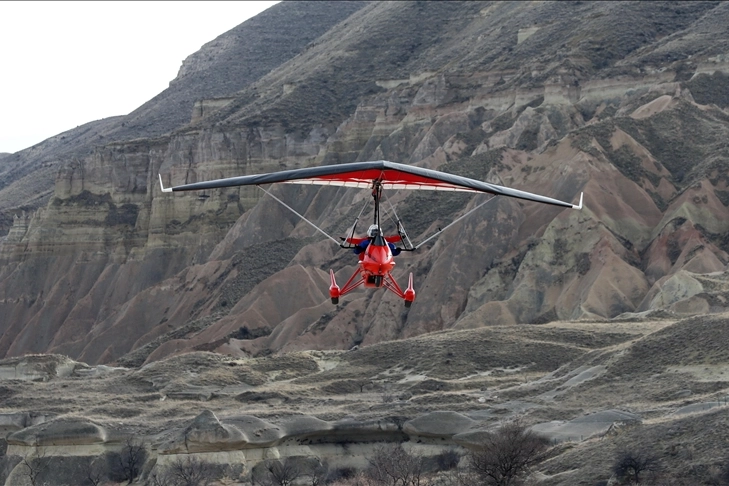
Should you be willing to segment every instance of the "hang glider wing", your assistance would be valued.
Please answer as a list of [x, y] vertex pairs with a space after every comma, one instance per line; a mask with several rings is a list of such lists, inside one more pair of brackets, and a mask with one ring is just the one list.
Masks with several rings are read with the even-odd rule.
[[380, 181], [382, 189], [403, 189], [472, 192], [506, 196], [548, 204], [578, 209], [582, 209], [582, 194], [578, 205], [531, 193], [438, 171], [386, 161], [370, 161], [288, 170], [272, 173], [242, 176], [194, 183], [164, 188], [160, 175], [160, 182], [163, 192], [192, 191], [238, 186], [283, 183], [338, 186], [364, 188], [372, 188], [375, 181]]

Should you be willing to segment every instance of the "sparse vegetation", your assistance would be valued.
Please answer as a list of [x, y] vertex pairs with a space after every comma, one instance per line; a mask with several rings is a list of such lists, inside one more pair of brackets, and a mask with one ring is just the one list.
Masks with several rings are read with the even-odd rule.
[[131, 484], [138, 477], [147, 458], [148, 454], [145, 445], [138, 437], [132, 436], [127, 438], [120, 452], [113, 452], [107, 453], [107, 465], [109, 472], [109, 478], [114, 481], [127, 481], [127, 484]]
[[251, 330], [246, 326], [241, 326], [238, 331], [237, 331], [228, 336], [235, 339], [244, 340], [250, 340], [265, 336], [270, 335], [272, 329], [266, 328], [256, 328]]
[[209, 326], [222, 316], [219, 314], [213, 314], [192, 321], [157, 338], [145, 345], [121, 357], [117, 361], [117, 365], [128, 367], [140, 367], [151, 353], [161, 345], [170, 340], [183, 338], [186, 336], [199, 332]]
[[265, 465], [265, 473], [254, 479], [254, 483], [263, 486], [290, 486], [296, 480], [303, 475], [301, 464], [296, 460], [292, 458], [287, 458], [283, 460], [274, 460], [268, 461]]
[[358, 473], [354, 468], [350, 467], [341, 468], [331, 469], [328, 474], [326, 480], [328, 484], [341, 484], [352, 479], [356, 477]]
[[438, 467], [439, 471], [448, 471], [454, 469], [458, 466], [461, 459], [461, 455], [455, 449], [450, 449], [439, 454], [435, 457]]
[[103, 460], [100, 458], [92, 457], [82, 465], [84, 479], [86, 484], [81, 486], [100, 486], [106, 475]]
[[711, 74], [705, 73], [698, 74], [689, 81], [684, 83], [691, 92], [695, 101], [701, 104], [715, 104], [723, 108], [729, 107], [729, 75], [721, 71], [717, 71]]
[[153, 473], [149, 479], [153, 486], [208, 486], [216, 479], [215, 466], [212, 464], [194, 457], [188, 458], [183, 459], [179, 458], [170, 465], [164, 468], [161, 473]]
[[510, 486], [518, 484], [528, 472], [531, 467], [543, 458], [543, 454], [548, 446], [548, 441], [532, 432], [525, 426], [517, 421], [503, 425], [495, 431], [485, 434], [478, 447], [470, 450], [468, 456], [473, 473], [486, 485], [501, 486]]
[[651, 475], [655, 475], [658, 471], [658, 461], [653, 455], [644, 450], [638, 450], [632, 449], [621, 451], [618, 455], [613, 466], [613, 471], [616, 477], [624, 484], [640, 484], [646, 480]]
[[311, 486], [321, 486], [327, 483], [327, 479], [329, 475], [329, 467], [327, 461], [322, 461], [318, 458], [311, 458], [306, 464], [304, 468], [304, 474], [307, 478], [307, 484]]
[[19, 465], [21, 467], [24, 474], [32, 486], [42, 486], [44, 483], [40, 481], [40, 479], [48, 469], [48, 462], [46, 448], [36, 446], [31, 454], [25, 455], [22, 457]]
[[394, 445], [376, 447], [372, 455], [369, 459], [369, 465], [365, 471], [365, 476], [374, 484], [386, 486], [415, 486], [426, 485], [423, 479], [424, 473], [424, 469], [423, 458], [409, 453], [400, 444]]

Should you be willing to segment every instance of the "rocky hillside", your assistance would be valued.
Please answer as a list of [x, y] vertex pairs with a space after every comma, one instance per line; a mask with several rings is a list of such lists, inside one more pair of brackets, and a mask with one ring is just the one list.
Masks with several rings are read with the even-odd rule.
[[39, 482], [57, 486], [86, 484], [90, 476], [109, 486], [129, 483], [114, 465], [128, 456], [130, 446], [140, 449], [137, 484], [152, 484], [178, 463], [206, 465], [206, 477], [218, 485], [247, 485], [264, 483], [268, 467], [278, 460], [298, 464], [302, 483], [315, 471], [321, 484], [356, 484], [336, 481], [365, 468], [379, 447], [400, 442], [407, 452], [422, 459], [422, 475], [443, 480], [427, 484], [452, 484], [452, 467], [467, 470], [466, 453], [488, 432], [514, 419], [550, 440], [547, 455], [531, 469], [531, 483], [544, 486], [609, 484], [621, 450], [652, 459], [649, 484], [720, 485], [726, 466], [727, 402], [729, 390], [726, 340], [729, 336], [729, 314], [673, 320], [593, 322], [555, 322], [538, 326], [526, 324], [441, 332], [344, 351], [304, 351], [257, 358], [236, 358], [208, 352], [194, 352], [157, 361], [138, 369], [87, 365], [59, 355], [36, 355], [0, 360], [0, 430], [0, 484], [27, 485], [32, 467]]
[[[0, 161], [33, 182], [60, 165], [52, 195], [35, 188], [40, 207], [18, 214], [0, 248], [0, 357], [52, 352], [89, 362], [138, 365], [189, 350], [215, 351], [239, 357], [308, 349], [344, 349], [441, 330], [586, 319], [598, 320], [711, 314], [727, 310], [729, 246], [724, 235], [729, 227], [728, 148], [729, 122], [729, 4], [714, 2], [555, 2], [533, 3], [439, 2], [312, 3], [285, 2], [215, 40], [187, 60], [168, 90], [126, 118], [106, 121], [119, 136], [82, 140], [68, 161], [49, 147], [46, 155], [15, 154]], [[255, 188], [219, 190], [200, 194], [161, 194], [157, 181], [160, 172], [166, 185], [313, 165], [379, 159], [421, 165], [575, 202], [585, 192], [585, 209], [573, 211], [497, 198], [413, 254], [400, 256], [395, 276], [402, 281], [413, 271], [418, 298], [409, 310], [389, 293], [361, 290], [333, 306], [327, 296], [329, 267], [346, 280], [356, 261]], [[414, 240], [422, 241], [485, 197], [400, 192], [387, 195]], [[273, 188], [286, 202], [333, 234], [343, 234], [369, 196], [361, 191], [307, 188]], [[240, 75], [239, 57], [256, 65], [248, 77]], [[267, 42], [283, 34], [291, 37], [291, 44]], [[265, 57], [255, 45], [273, 49]]]

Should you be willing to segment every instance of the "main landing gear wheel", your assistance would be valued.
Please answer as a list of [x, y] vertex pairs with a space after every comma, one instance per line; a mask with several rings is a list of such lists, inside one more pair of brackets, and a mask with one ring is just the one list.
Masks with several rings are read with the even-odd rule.
[[335, 297], [331, 298], [331, 300], [332, 304], [337, 305], [339, 301], [339, 298], [338, 297]]
[[405, 302], [405, 306], [406, 308], [410, 308], [412, 304], [412, 301], [410, 301], [406, 300]]

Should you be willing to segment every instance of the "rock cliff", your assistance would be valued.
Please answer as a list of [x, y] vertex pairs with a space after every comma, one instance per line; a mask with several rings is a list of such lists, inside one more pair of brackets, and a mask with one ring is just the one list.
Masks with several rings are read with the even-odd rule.
[[272, 69], [296, 55], [322, 34], [365, 4], [357, 1], [335, 4], [328, 2], [305, 1], [284, 5], [276, 5], [250, 20], [220, 35], [184, 60], [177, 76], [164, 91], [129, 114], [93, 121], [60, 134], [16, 154], [0, 154], [0, 234], [5, 234], [12, 223], [13, 215], [25, 209], [33, 210], [46, 204], [53, 194], [55, 176], [67, 163], [74, 163], [90, 155], [95, 148], [113, 142], [160, 136], [189, 123], [194, 108], [210, 107], [209, 100], [228, 97], [257, 80]]
[[[335, 3], [320, 7], [314, 4], [284, 3], [211, 42], [187, 59], [168, 90], [129, 116], [105, 122], [113, 136], [78, 138], [78, 151], [66, 161], [50, 141], [27, 152], [1, 158], [4, 166], [24, 173], [9, 179], [8, 191], [22, 180], [42, 181], [42, 175], [60, 165], [52, 192], [38, 186], [24, 215], [19, 210], [0, 248], [0, 356], [54, 352], [87, 362], [138, 365], [189, 350], [220, 351], [237, 357], [306, 349], [342, 349], [447, 329], [584, 319], [640, 318], [657, 312], [690, 315], [726, 310], [727, 169], [729, 9], [724, 3], [513, 3], [445, 2]], [[578, 212], [496, 198], [414, 254], [400, 257], [395, 277], [401, 280], [413, 271], [418, 297], [411, 310], [385, 292], [360, 291], [333, 307], [326, 296], [328, 268], [347, 279], [355, 260], [254, 188], [234, 188], [197, 194], [161, 194], [157, 173], [167, 185], [313, 165], [379, 159], [421, 165], [575, 202], [585, 192], [585, 208]], [[368, 195], [346, 189], [273, 188], [289, 205], [334, 235], [345, 233]], [[422, 240], [485, 199], [458, 195], [399, 193], [387, 195], [414, 241]], [[270, 28], [283, 24], [291, 42], [269, 46]], [[247, 77], [237, 75], [239, 57], [257, 66]], [[37, 165], [57, 152], [59, 161], [40, 170]], [[5, 207], [21, 208], [16, 198]]]

